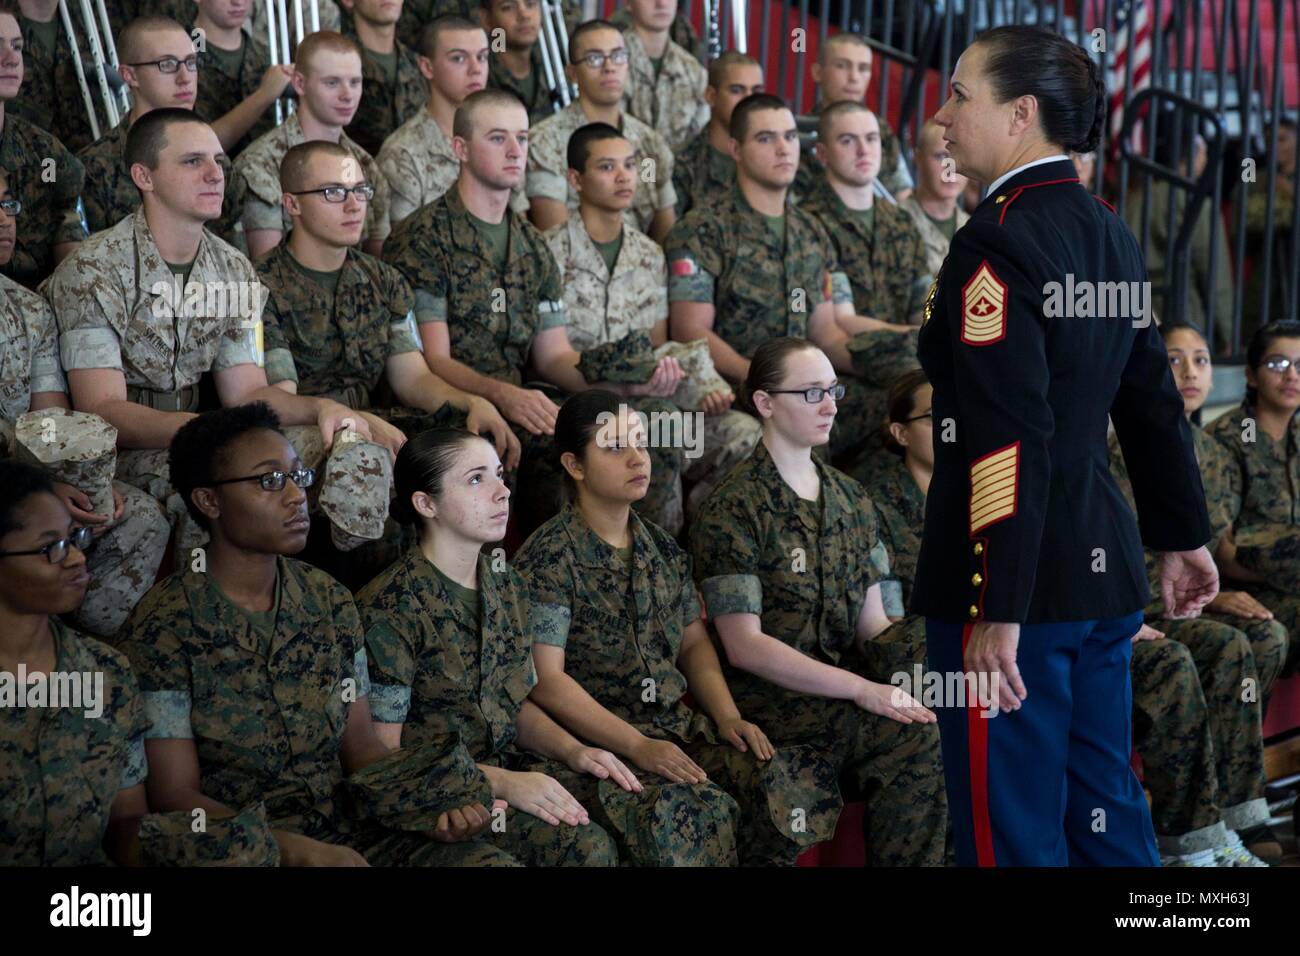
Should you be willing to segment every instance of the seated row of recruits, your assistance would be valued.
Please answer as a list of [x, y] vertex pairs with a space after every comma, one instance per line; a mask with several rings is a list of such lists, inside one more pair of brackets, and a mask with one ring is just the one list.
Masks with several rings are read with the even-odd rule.
[[[158, 583], [137, 607], [117, 651], [59, 622], [85, 594], [87, 540], [41, 470], [15, 461], [0, 462], [5, 485], [16, 490], [0, 511], [0, 668], [48, 675], [73, 666], [106, 674], [108, 703], [100, 720], [63, 707], [55, 727], [8, 707], [0, 743], [7, 764], [3, 862], [470, 865], [789, 864], [802, 848], [832, 835], [843, 798], [867, 798], [866, 831], [873, 863], [936, 865], [944, 860], [946, 813], [935, 716], [876, 673], [914, 657], [918, 630], [886, 615], [881, 591], [891, 569], [862, 486], [818, 460], [835, 415], [836, 374], [827, 356], [808, 341], [783, 337], [759, 349], [741, 398], [762, 422], [762, 442], [706, 502], [688, 553], [631, 508], [646, 492], [651, 464], [639, 422], [612, 393], [594, 389], [565, 401], [555, 431], [571, 502], [524, 543], [513, 568], [491, 547], [505, 535], [511, 496], [491, 443], [460, 428], [427, 430], [402, 446], [395, 469], [398, 517], [417, 531], [410, 550], [355, 597], [323, 572], [292, 559], [307, 539], [307, 490], [316, 481], [264, 402], [204, 413], [179, 428], [170, 446], [171, 480], [210, 539], [205, 570], [184, 569]], [[807, 574], [790, 574], [792, 548], [808, 554]], [[204, 811], [205, 827], [189, 827], [196, 809]]]

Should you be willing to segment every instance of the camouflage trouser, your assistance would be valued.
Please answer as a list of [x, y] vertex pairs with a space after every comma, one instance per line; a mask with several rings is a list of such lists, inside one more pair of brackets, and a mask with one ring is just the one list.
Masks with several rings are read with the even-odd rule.
[[1225, 827], [1236, 830], [1246, 829], [1266, 823], [1269, 815], [1264, 793], [1265, 782], [1260, 695], [1261, 684], [1252, 647], [1261, 646], [1276, 657], [1280, 642], [1284, 647], [1284, 636], [1277, 633], [1283, 629], [1275, 622], [1260, 621], [1256, 623], [1273, 626], [1256, 629], [1262, 638], [1257, 644], [1243, 631], [1217, 620], [1202, 618], [1158, 623], [1158, 627], [1191, 650], [1207, 707], [1217, 773], [1217, 802]]
[[[521, 463], [512, 486], [514, 494], [513, 504], [519, 515], [519, 529], [525, 537], [559, 511], [565, 500], [565, 475], [553, 437], [543, 434], [534, 436], [521, 426], [511, 425], [522, 446]], [[634, 505], [639, 514], [675, 535], [680, 532], [684, 522], [682, 482], [683, 456], [681, 447], [650, 447], [651, 478], [646, 496]], [[676, 411], [676, 406], [662, 399], [639, 399], [631, 406], [644, 413]], [[558, 403], [563, 401], [553, 390], [543, 390]]]
[[421, 834], [401, 831], [368, 825], [346, 834], [330, 833], [313, 835], [323, 842], [346, 845], [360, 853], [371, 866], [470, 867], [507, 867], [524, 866], [505, 850], [486, 842], [473, 840], [456, 843], [441, 843]]
[[618, 851], [615, 842], [608, 832], [594, 821], [586, 826], [551, 825], [530, 814], [512, 808], [507, 811], [502, 832], [496, 832], [490, 829], [479, 835], [475, 841], [489, 844], [505, 852], [521, 865], [532, 867], [583, 866], [610, 867], [618, 864]]
[[638, 774], [644, 789], [639, 793], [628, 793], [612, 782], [576, 772], [554, 761], [545, 761], [527, 768], [553, 776], [588, 812], [591, 821], [604, 829], [617, 843], [620, 866], [736, 866], [739, 810], [736, 800], [713, 782], [701, 784], [675, 784], [648, 774]]
[[205, 545], [209, 534], [193, 520], [180, 496], [171, 485], [167, 449], [131, 450], [119, 450], [117, 464], [117, 478], [149, 494], [161, 504], [170, 527], [176, 531], [175, 555], [175, 569], [183, 569], [189, 565], [192, 550]]
[[1300, 597], [1266, 585], [1249, 585], [1244, 588], [1273, 612], [1275, 620], [1280, 621], [1288, 632], [1289, 646], [1280, 672], [1281, 676], [1293, 676], [1300, 672]]
[[[864, 826], [869, 866], [943, 865], [947, 827], [947, 802], [937, 724], [904, 724], [864, 711], [851, 702], [788, 692], [748, 677], [733, 683], [740, 712], [764, 728], [775, 747], [809, 746], [839, 770], [840, 785], [849, 799], [865, 799], [867, 807]], [[823, 799], [839, 804], [839, 793], [824, 793]], [[865, 670], [866, 663], [852, 662], [855, 670]]]
[[91, 578], [85, 599], [79, 609], [70, 616], [73, 623], [83, 630], [110, 641], [155, 580], [167, 546], [170, 530], [168, 522], [157, 502], [146, 493], [119, 481], [114, 483], [124, 502], [123, 518], [96, 539], [87, 556], [87, 568]]
[[683, 750], [706, 771], [710, 780], [722, 788], [736, 800], [739, 808], [737, 835], [738, 860], [741, 866], [792, 866], [801, 852], [813, 842], [799, 839], [795, 831], [806, 834], [806, 815], [812, 808], [803, 806], [813, 801], [802, 798], [807, 788], [781, 785], [789, 782], [791, 760], [800, 761], [804, 755], [795, 751], [807, 748], [787, 748], [779, 752], [772, 762], [761, 763], [750, 753], [741, 752], [729, 744], [697, 740], [690, 742], [679, 742]]
[[1131, 668], [1134, 746], [1142, 757], [1145, 783], [1152, 796], [1152, 819], [1159, 846], [1165, 852], [1190, 853], [1222, 843], [1222, 823], [1218, 805], [1218, 787], [1208, 709], [1191, 650], [1181, 642], [1163, 638], [1133, 643]]
[[703, 452], [698, 458], [687, 458], [684, 463], [683, 476], [694, 483], [686, 502], [686, 515], [694, 515], [713, 490], [735, 465], [747, 458], [762, 438], [762, 426], [755, 417], [731, 408], [721, 416], [704, 416]]
[[1199, 619], [1219, 622], [1240, 631], [1248, 639], [1253, 657], [1254, 669], [1258, 684], [1253, 689], [1253, 696], [1259, 703], [1261, 715], [1266, 714], [1271, 693], [1285, 666], [1292, 643], [1285, 623], [1276, 616], [1271, 620], [1249, 619], [1212, 612], [1203, 612]]

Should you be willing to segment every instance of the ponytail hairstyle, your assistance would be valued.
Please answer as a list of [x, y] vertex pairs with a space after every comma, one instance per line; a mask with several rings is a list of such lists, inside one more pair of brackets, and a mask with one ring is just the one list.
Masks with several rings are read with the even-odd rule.
[[994, 28], [978, 36], [974, 42], [985, 50], [987, 58], [983, 68], [998, 102], [1005, 103], [1020, 96], [1031, 95], [1037, 99], [1039, 121], [1047, 140], [1069, 153], [1088, 153], [1098, 148], [1105, 126], [1107, 99], [1103, 78], [1097, 65], [1083, 48], [1056, 32], [1036, 26], [1013, 25]]
[[739, 408], [761, 419], [753, 400], [753, 394], [757, 391], [764, 391], [779, 387], [785, 375], [786, 360], [790, 355], [804, 350], [818, 348], [812, 342], [798, 337], [784, 336], [768, 340], [756, 350], [750, 361], [749, 371], [737, 397]]
[[418, 527], [422, 517], [415, 509], [412, 498], [415, 493], [422, 492], [435, 498], [442, 494], [444, 479], [461, 450], [474, 441], [489, 441], [484, 437], [462, 428], [440, 427], [421, 432], [410, 438], [401, 448], [395, 462], [393, 476], [395, 497], [390, 508], [390, 514], [400, 525]]
[[[1247, 350], [1247, 366], [1258, 375], [1265, 357], [1274, 342], [1281, 338], [1300, 338], [1300, 321], [1289, 320], [1273, 321], [1257, 329], [1252, 337]], [[1257, 405], [1258, 392], [1254, 386], [1246, 385], [1246, 403], [1253, 408]]]
[[887, 421], [881, 425], [881, 433], [886, 449], [900, 457], [905, 456], [906, 450], [893, 436], [889, 425], [906, 423], [916, 410], [916, 395], [920, 388], [928, 383], [928, 379], [923, 369], [917, 368], [903, 373], [892, 382], [888, 390], [886, 401], [888, 413]]
[[[591, 389], [571, 396], [561, 406], [557, 415], [554, 438], [556, 461], [565, 453], [571, 453], [578, 461], [585, 461], [586, 450], [602, 428], [606, 427], [610, 417], [617, 418], [621, 406], [627, 407], [626, 400], [609, 391], [601, 389]], [[564, 485], [570, 499], [577, 499], [577, 483], [560, 464], [560, 469], [564, 477]]]

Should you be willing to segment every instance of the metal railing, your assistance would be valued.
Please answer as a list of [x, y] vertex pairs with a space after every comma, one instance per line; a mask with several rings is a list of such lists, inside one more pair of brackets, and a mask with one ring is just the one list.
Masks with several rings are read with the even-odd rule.
[[[736, 25], [759, 41], [747, 51], [763, 64], [767, 88], [790, 101], [808, 129], [818, 94], [810, 69], [817, 48], [833, 32], [849, 30], [863, 34], [875, 54], [868, 103], [897, 130], [909, 170], [916, 172], [912, 152], [923, 124], [942, 104], [955, 60], [980, 32], [1002, 24], [1038, 24], [1061, 32], [1090, 51], [1107, 80], [1113, 102], [1123, 102], [1122, 127], [1108, 127], [1098, 152], [1091, 186], [1128, 218], [1148, 258], [1163, 259], [1163, 277], [1154, 290], [1161, 318], [1192, 322], [1207, 332], [1230, 317], [1216, 315], [1216, 273], [1226, 261], [1232, 286], [1230, 328], [1221, 356], [1240, 357], [1251, 329], [1269, 320], [1300, 317], [1300, 190], [1278, 189], [1281, 130], [1294, 127], [1300, 82], [1300, 0], [845, 0], [681, 0], [679, 10], [704, 34], [709, 55], [736, 47]], [[1143, 15], [1150, 27], [1146, 70], [1138, 69], [1128, 34]], [[1163, 222], [1152, 223], [1152, 195], [1166, 189], [1170, 198]], [[1189, 173], [1198, 138], [1205, 143], [1206, 165], [1200, 177]], [[798, 52], [790, 40], [799, 29], [806, 45]], [[1192, 315], [1192, 299], [1201, 299], [1203, 315]]]

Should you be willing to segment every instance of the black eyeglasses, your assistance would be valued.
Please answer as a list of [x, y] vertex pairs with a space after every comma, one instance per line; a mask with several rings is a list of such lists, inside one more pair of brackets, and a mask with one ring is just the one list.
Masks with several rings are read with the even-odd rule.
[[361, 202], [367, 202], [373, 198], [376, 189], [371, 185], [363, 183], [350, 188], [341, 186], [330, 186], [318, 189], [295, 192], [290, 194], [298, 196], [310, 194], [321, 194], [327, 202], [336, 204], [343, 203], [350, 192]]
[[94, 540], [92, 527], [82, 526], [76, 528], [65, 538], [58, 539], [38, 549], [21, 551], [0, 552], [0, 557], [39, 555], [44, 555], [50, 564], [60, 564], [67, 558], [70, 548], [74, 547], [83, 552], [89, 548]]
[[819, 404], [827, 394], [837, 402], [843, 399], [846, 393], [846, 386], [838, 383], [828, 388], [814, 387], [803, 389], [762, 389], [769, 394], [798, 394], [803, 396], [806, 403], [812, 405]]
[[923, 413], [903, 419], [901, 423], [908, 423], [925, 419], [932, 419], [932, 409]]
[[607, 60], [616, 65], [626, 64], [629, 60], [629, 52], [625, 49], [619, 49], [607, 54], [597, 51], [589, 52], [576, 61], [582, 63], [593, 69], [602, 69]]
[[195, 53], [182, 60], [170, 56], [151, 61], [145, 61], [125, 64], [135, 67], [148, 65], [155, 66], [162, 74], [176, 74], [183, 63], [188, 73], [197, 73], [199, 66], [199, 59]]
[[299, 468], [288, 472], [280, 471], [272, 471], [257, 475], [206, 482], [206, 486], [213, 487], [234, 483], [250, 481], [257, 481], [263, 490], [270, 491], [279, 491], [283, 489], [287, 479], [292, 479], [296, 486], [301, 489], [310, 488], [315, 482], [316, 470], [311, 468]]
[[0, 209], [8, 215], [12, 217], [18, 216], [22, 210], [22, 204], [20, 200], [14, 199], [0, 200]]

